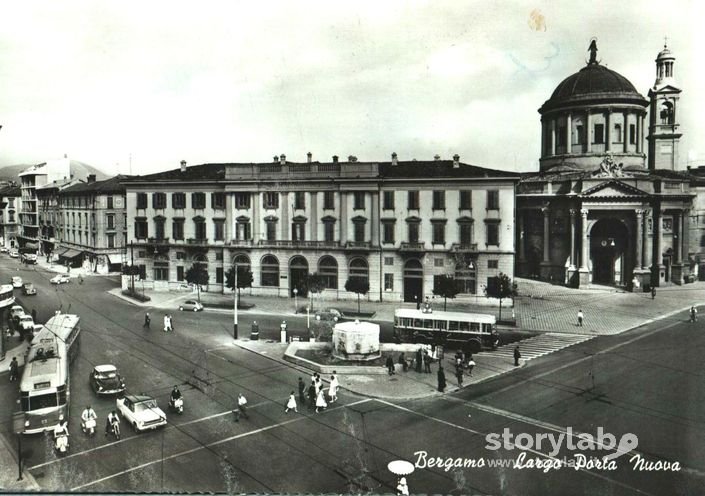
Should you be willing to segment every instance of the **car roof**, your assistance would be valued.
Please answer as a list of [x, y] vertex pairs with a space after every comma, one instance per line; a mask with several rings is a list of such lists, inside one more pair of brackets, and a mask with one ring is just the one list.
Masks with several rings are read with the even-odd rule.
[[14, 310], [19, 309], [24, 311], [23, 307], [20, 305], [13, 305], [11, 308], [11, 310]]
[[154, 398], [150, 396], [146, 395], [145, 395], [126, 394], [124, 397], [134, 403], [144, 402], [145, 401], [154, 400]]
[[183, 303], [190, 304], [196, 304], [196, 301], [194, 300], [187, 300]]
[[22, 316], [21, 315], [20, 320], [24, 320], [28, 319], [32, 320], [32, 319], [31, 315], [28, 315], [26, 314]]
[[105, 365], [98, 365], [94, 367], [95, 372], [103, 373], [112, 372], [117, 370], [117, 368], [113, 365], [107, 364], [103, 364]]

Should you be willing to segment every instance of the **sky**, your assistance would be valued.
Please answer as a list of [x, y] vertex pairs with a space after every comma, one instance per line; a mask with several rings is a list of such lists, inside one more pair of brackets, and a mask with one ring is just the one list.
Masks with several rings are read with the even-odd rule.
[[393, 151], [403, 160], [431, 160], [436, 153], [446, 160], [459, 153], [462, 162], [511, 171], [537, 171], [540, 148], [540, 107], [562, 80], [586, 65], [590, 40], [596, 36], [601, 63], [627, 77], [644, 97], [655, 80], [655, 58], [667, 39], [675, 58], [675, 79], [683, 90], [677, 115], [681, 125], [681, 166], [705, 164], [705, 133], [696, 120], [705, 110], [703, 51], [705, 35], [699, 23], [705, 18], [705, 2], [691, 1], [458, 1], [228, 1], [38, 0], [26, 2], [1, 2], [0, 15], [0, 166], [38, 163], [65, 156], [94, 166], [109, 174], [126, 173], [142, 174], [177, 168], [183, 159], [191, 165], [214, 162], [269, 162], [274, 155], [286, 154], [289, 161], [305, 161], [307, 151], [322, 162], [354, 155], [361, 161], [388, 161]]

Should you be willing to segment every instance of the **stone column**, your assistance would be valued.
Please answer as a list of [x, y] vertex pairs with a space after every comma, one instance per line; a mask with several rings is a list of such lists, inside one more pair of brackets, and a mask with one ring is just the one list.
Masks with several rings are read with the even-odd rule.
[[657, 229], [657, 234], [655, 252], [656, 261], [654, 259], [654, 265], [658, 268], [656, 280], [660, 282], [662, 279], [662, 273], [665, 277], [665, 265], [663, 265], [663, 219], [665, 214], [665, 210], [660, 210], [658, 213], [658, 219], [654, 219], [654, 229]]
[[566, 116], [566, 154], [572, 153], [572, 141], [571, 137], [572, 131], [572, 115], [569, 111]]
[[[650, 270], [652, 265], [653, 251], [653, 240], [654, 230], [653, 215], [651, 210], [645, 210], [645, 214], [644, 243], [645, 247], [644, 254], [644, 267]], [[651, 225], [651, 229], [649, 228]]]
[[569, 266], [571, 269], [575, 269], [575, 239], [576, 231], [577, 213], [577, 209], [570, 209], [569, 213], [570, 215], [570, 249]]
[[[252, 240], [255, 245], [260, 239], [260, 210], [261, 202], [257, 200], [260, 200], [259, 195], [255, 193], [252, 199]], [[235, 238], [234, 232], [232, 238]]]
[[518, 252], [519, 261], [525, 261], [525, 241], [524, 222], [524, 218], [525, 212], [522, 210], [517, 210], [518, 218], [518, 229], [519, 235], [518, 246], [519, 254]]
[[545, 263], [550, 261], [549, 245], [550, 223], [550, 210], [547, 205], [541, 208], [543, 215], [543, 262]]
[[592, 151], [591, 144], [591, 136], [592, 122], [591, 111], [589, 108], [586, 112], [586, 127], [585, 131], [586, 149], [587, 153], [590, 153]]
[[635, 209], [636, 219], [636, 237], [635, 266], [635, 270], [638, 270], [642, 268], [643, 264], [642, 240], [643, 234], [642, 230], [644, 210], [640, 209]]
[[683, 230], [683, 211], [679, 211], [674, 214], [673, 225], [673, 239], [674, 261], [672, 265], [672, 281], [678, 284], [682, 284], [683, 282], [682, 246]]
[[644, 119], [643, 115], [637, 114], [637, 153], [642, 153], [643, 147], [643, 142], [644, 136], [643, 138]]
[[556, 120], [554, 117], [551, 121], [551, 155], [556, 155]]
[[379, 203], [379, 194], [376, 190], [371, 193], [371, 242], [372, 246], [377, 247], [381, 244], [379, 242], [380, 238], [380, 226]]
[[627, 153], [628, 151], [628, 128], [629, 130], [628, 121], [628, 115], [629, 115], [627, 111], [623, 111], [623, 129], [622, 133], [623, 145], [623, 153]]
[[584, 287], [588, 286], [590, 282], [590, 270], [588, 266], [589, 249], [588, 226], [587, 218], [589, 210], [584, 208], [580, 210], [581, 218], [582, 239], [581, 242], [581, 257], [579, 273], [579, 286]]
[[611, 148], [612, 135], [611, 122], [611, 110], [608, 109], [606, 113], [606, 122], [605, 129], [606, 127], [605, 146], [605, 150], [610, 152]]

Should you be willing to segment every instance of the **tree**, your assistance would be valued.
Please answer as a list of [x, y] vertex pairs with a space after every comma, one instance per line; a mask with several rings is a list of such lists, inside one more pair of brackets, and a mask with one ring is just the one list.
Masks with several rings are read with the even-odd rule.
[[186, 272], [184, 276], [185, 279], [188, 283], [197, 285], [198, 296], [198, 300], [200, 303], [200, 286], [208, 284], [209, 279], [209, 275], [206, 268], [200, 263], [194, 263]]
[[345, 284], [345, 290], [351, 292], [357, 293], [358, 297], [358, 313], [360, 313], [360, 296], [368, 293], [370, 287], [369, 282], [367, 278], [360, 277], [350, 276], [347, 280]]
[[253, 275], [248, 265], [238, 265], [230, 268], [225, 275], [225, 279], [226, 287], [234, 291], [235, 289], [235, 270], [237, 270], [237, 305], [240, 306], [240, 290], [244, 288], [248, 288], [252, 286], [253, 280]]
[[317, 273], [309, 274], [302, 280], [302, 289], [310, 294], [310, 311], [313, 311], [313, 293], [320, 294], [324, 290], [326, 286], [324, 277]]
[[502, 302], [503, 298], [513, 297], [517, 295], [517, 284], [510, 279], [506, 274], [500, 272], [497, 277], [488, 279], [488, 284], [485, 290], [486, 296], [496, 298], [498, 298], [500, 303], [499, 308], [499, 320], [501, 320]]
[[446, 310], [447, 302], [447, 298], [454, 299], [458, 292], [457, 282], [453, 276], [449, 275], [442, 275], [435, 278], [433, 292], [433, 294], [444, 298], [444, 311]]

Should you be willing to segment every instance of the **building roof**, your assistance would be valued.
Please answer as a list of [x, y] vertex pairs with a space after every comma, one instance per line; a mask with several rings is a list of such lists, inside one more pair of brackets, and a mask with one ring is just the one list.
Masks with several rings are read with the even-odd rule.
[[125, 192], [125, 187], [122, 183], [123, 181], [132, 177], [133, 176], [118, 175], [104, 181], [86, 182], [82, 182], [68, 187], [62, 190], [60, 194], [91, 193], [102, 194], [113, 193], [121, 193]]
[[541, 113], [558, 108], [568, 107], [574, 104], [582, 104], [595, 101], [606, 102], [632, 103], [646, 107], [649, 103], [635, 88], [629, 80], [615, 71], [595, 62], [587, 65], [576, 73], [563, 80], [556, 88], [551, 96], [538, 111]]
[[57, 181], [53, 181], [44, 185], [38, 186], [35, 188], [37, 191], [53, 189], [60, 189], [68, 185], [79, 182], [81, 180], [71, 178], [69, 179], [65, 179]]
[[162, 172], [152, 174], [136, 176], [123, 176], [123, 182], [130, 182], [137, 181], [141, 182], [154, 180], [165, 181], [196, 181], [203, 180], [208, 181], [221, 180], [225, 179], [225, 167], [229, 164], [217, 163], [205, 164], [190, 166], [183, 172], [179, 168]]
[[20, 186], [7, 186], [1, 189], [0, 190], [0, 197], [17, 197], [21, 196], [21, 190]]

